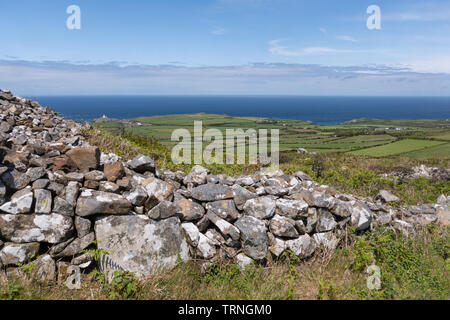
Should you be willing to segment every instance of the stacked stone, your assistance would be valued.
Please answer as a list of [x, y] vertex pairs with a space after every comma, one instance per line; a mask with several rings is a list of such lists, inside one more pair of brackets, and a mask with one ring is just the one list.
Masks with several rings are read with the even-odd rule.
[[254, 262], [265, 263], [278, 257], [288, 249], [302, 259], [310, 257], [321, 248], [334, 249], [339, 243], [343, 229], [350, 225], [359, 233], [376, 224], [388, 224], [405, 232], [413, 231], [415, 225], [436, 221], [448, 223], [450, 197], [442, 196], [437, 204], [394, 209], [387, 204], [399, 200], [383, 190], [375, 201], [338, 193], [326, 186], [320, 186], [303, 172], [287, 175], [282, 172], [259, 172], [249, 176], [230, 177], [223, 174], [214, 175], [201, 166], [196, 166], [187, 174], [157, 168], [151, 157], [141, 155], [127, 162], [122, 161], [117, 155], [101, 153], [98, 148], [87, 143], [80, 133], [90, 125], [64, 120], [48, 107], [41, 107], [37, 102], [15, 96], [8, 91], [0, 91], [0, 268], [8, 275], [20, 272], [20, 265], [32, 262], [33, 272], [40, 281], [62, 280], [66, 276], [65, 272], [70, 265], [86, 268], [92, 265], [92, 255], [84, 250], [97, 246], [104, 254], [99, 262], [102, 269], [125, 270], [133, 272], [139, 277], [145, 278], [160, 270], [174, 267], [180, 261], [195, 259], [209, 263], [213, 261], [235, 261], [243, 268]]

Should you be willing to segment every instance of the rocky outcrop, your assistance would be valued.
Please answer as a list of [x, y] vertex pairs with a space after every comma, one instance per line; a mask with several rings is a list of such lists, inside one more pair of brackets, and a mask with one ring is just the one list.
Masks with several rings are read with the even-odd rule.
[[280, 171], [272, 172], [261, 171], [251, 175], [232, 177], [222, 174], [214, 175], [201, 166], [195, 166], [188, 174], [159, 169], [150, 157], [141, 154], [128, 162], [113, 154], [105, 154], [85, 141], [81, 134], [89, 125], [61, 119], [50, 108], [40, 106], [37, 102], [15, 96], [7, 91], [0, 92], [0, 267], [9, 270], [17, 270], [17, 266], [31, 261], [36, 267], [36, 276], [43, 281], [49, 281], [65, 271], [69, 265], [88, 266], [93, 258], [85, 250], [96, 246], [104, 253], [99, 262], [102, 270], [128, 270], [140, 277], [148, 277], [161, 270], [174, 267], [180, 261], [194, 259], [207, 261], [231, 260], [243, 268], [254, 262], [262, 263], [281, 256], [287, 249], [304, 260], [310, 257], [318, 250], [336, 248], [346, 227], [350, 226], [360, 233], [382, 223], [403, 232], [411, 232], [416, 226], [435, 222], [448, 225], [450, 197], [442, 195], [435, 204], [393, 208], [388, 204], [397, 201], [396, 197], [382, 190], [375, 201], [337, 193], [326, 186], [320, 186], [301, 171], [287, 176]]

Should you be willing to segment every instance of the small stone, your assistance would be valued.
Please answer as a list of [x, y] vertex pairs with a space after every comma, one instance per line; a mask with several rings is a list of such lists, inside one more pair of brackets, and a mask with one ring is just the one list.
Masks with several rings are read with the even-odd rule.
[[236, 256], [236, 262], [240, 269], [243, 271], [249, 266], [253, 264], [253, 260], [249, 257], [242, 253], [241, 253]]
[[318, 246], [316, 241], [312, 238], [309, 235], [305, 234], [294, 240], [290, 240], [286, 241], [286, 246], [297, 256], [302, 259], [307, 258], [313, 255]]
[[144, 155], [140, 155], [129, 161], [128, 160], [127, 164], [130, 168], [136, 172], [141, 173], [143, 173], [147, 171], [154, 171], [155, 167], [155, 164], [152, 158], [149, 157]]
[[119, 193], [120, 188], [119, 187], [119, 186], [112, 182], [108, 181], [102, 181], [101, 183], [100, 181], [99, 189], [100, 191], [116, 193]]
[[117, 214], [115, 215], [126, 214], [131, 211], [132, 207], [131, 203], [122, 196], [117, 194], [98, 191], [91, 191], [87, 190], [82, 193], [78, 199], [76, 207], [76, 214], [83, 217], [98, 214]]
[[94, 170], [95, 171], [91, 171], [85, 174], [84, 176], [86, 180], [96, 181], [98, 182], [106, 180], [106, 176], [105, 175], [102, 171]]
[[187, 242], [193, 247], [195, 248], [197, 247], [199, 243], [200, 233], [197, 227], [192, 223], [182, 223], [181, 225], [183, 233], [186, 238]]
[[44, 189], [50, 184], [49, 179], [39, 179], [35, 181], [32, 186], [32, 189]]
[[236, 206], [239, 210], [243, 210], [243, 207], [248, 200], [256, 198], [257, 196], [255, 193], [251, 192], [245, 188], [242, 187], [238, 185], [233, 185], [232, 188], [233, 192], [233, 196]]
[[207, 214], [208, 219], [218, 228], [223, 235], [229, 237], [233, 240], [235, 241], [239, 240], [240, 236], [240, 230], [225, 220], [219, 217], [210, 211]]
[[232, 189], [228, 186], [215, 184], [205, 184], [194, 188], [191, 190], [191, 194], [192, 198], [197, 199], [195, 200], [209, 202], [222, 200], [229, 199], [233, 198], [233, 193]]
[[248, 200], [245, 204], [243, 208], [246, 215], [254, 217], [260, 219], [268, 219], [272, 218], [275, 214], [276, 202], [272, 197], [267, 196], [261, 197], [253, 199]]
[[22, 264], [36, 257], [39, 251], [40, 245], [39, 243], [34, 242], [32, 243], [25, 243], [21, 244], [13, 243], [5, 243], [5, 244], [0, 252], [0, 260], [4, 266], [11, 265], [15, 265]]
[[125, 174], [123, 163], [118, 161], [119, 162], [115, 162], [109, 163], [104, 165], [104, 173], [108, 181], [114, 182], [119, 179]]
[[148, 197], [147, 192], [145, 188], [139, 185], [138, 185], [130, 192], [126, 192], [123, 194], [125, 198], [133, 204], [133, 206], [143, 206]]
[[82, 238], [88, 234], [89, 234], [92, 228], [92, 224], [90, 220], [88, 219], [77, 216], [76, 216], [74, 221], [77, 232], [79, 238]]
[[50, 191], [43, 189], [36, 189], [38, 190], [34, 190], [34, 195], [36, 199], [35, 212], [35, 213], [42, 214], [47, 214], [51, 212], [52, 206], [52, 196]]
[[316, 231], [319, 232], [325, 232], [333, 230], [336, 226], [336, 222], [333, 217], [333, 216], [330, 212], [321, 209], [319, 212], [318, 220], [316, 226]]
[[182, 221], [192, 221], [197, 220], [203, 217], [205, 213], [205, 209], [199, 204], [190, 200], [186, 199], [181, 199], [175, 203], [176, 211], [176, 213], [180, 215]]
[[316, 242], [318, 246], [322, 245], [326, 248], [330, 250], [334, 250], [338, 245], [339, 243], [339, 239], [332, 233], [334, 232], [327, 232], [325, 233], [317, 233], [313, 235], [313, 238]]
[[56, 197], [54, 203], [54, 205], [53, 212], [68, 216], [73, 216], [74, 214], [74, 206], [66, 201], [65, 199], [58, 197]]
[[91, 232], [83, 237], [79, 238], [76, 239], [66, 246], [63, 251], [62, 251], [54, 256], [55, 258], [66, 257], [72, 257], [79, 253], [86, 248], [95, 240], [95, 236], [94, 232]]
[[210, 211], [219, 217], [229, 222], [232, 222], [239, 218], [239, 213], [236, 208], [235, 204], [233, 200], [218, 200], [220, 201], [210, 202], [206, 204], [206, 208], [209, 212]]
[[299, 235], [296, 229], [295, 228], [295, 222], [292, 220], [288, 218], [277, 215], [276, 215], [270, 220], [269, 229], [271, 233], [277, 236], [288, 238], [297, 238]]
[[33, 190], [29, 187], [18, 191], [11, 196], [11, 201], [4, 204], [0, 206], [0, 210], [7, 213], [12, 214], [23, 214], [30, 213], [33, 202]]
[[390, 192], [386, 190], [380, 190], [376, 198], [377, 199], [378, 199], [385, 203], [399, 202], [400, 200], [398, 197], [394, 195]]
[[264, 259], [267, 253], [268, 248], [267, 243], [267, 234], [266, 236], [267, 229], [264, 222], [258, 219], [251, 216], [245, 216], [237, 220], [237, 221], [234, 225], [240, 230], [241, 236], [241, 243], [244, 253], [248, 256], [254, 259], [259, 260]]
[[165, 200], [164, 200], [154, 207], [148, 212], [148, 216], [152, 219], [156, 220], [159, 219], [165, 219], [170, 217], [176, 214], [177, 210], [175, 204], [169, 201]]
[[87, 172], [91, 169], [97, 169], [99, 165], [100, 161], [100, 152], [98, 147], [94, 147], [84, 148], [77, 147], [70, 150], [66, 154], [77, 166], [82, 172]]
[[79, 172], [71, 172], [65, 175], [65, 177], [70, 181], [74, 181], [82, 183], [84, 180], [84, 174]]
[[185, 185], [191, 183], [195, 185], [201, 185], [206, 183], [207, 175], [208, 177], [209, 170], [201, 166], [197, 165], [191, 169], [191, 170], [189, 174], [185, 177], [183, 181]]
[[335, 198], [333, 196], [317, 191], [302, 190], [301, 195], [304, 201], [310, 206], [330, 209], [334, 206], [335, 202]]
[[373, 214], [371, 210], [369, 209], [367, 205], [361, 202], [356, 202], [352, 209], [351, 223], [355, 228], [356, 226], [356, 231], [361, 231], [365, 230], [369, 228], [373, 218]]
[[198, 244], [196, 248], [196, 252], [199, 257], [203, 259], [211, 259], [215, 256], [216, 252], [215, 246], [214, 245], [210, 239], [201, 233], [199, 233], [199, 235]]

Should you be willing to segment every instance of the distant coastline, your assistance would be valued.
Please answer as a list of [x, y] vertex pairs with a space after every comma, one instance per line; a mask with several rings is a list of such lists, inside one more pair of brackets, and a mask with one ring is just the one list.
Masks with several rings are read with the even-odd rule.
[[183, 97], [179, 96], [51, 96], [36, 96], [31, 98], [51, 107], [65, 118], [78, 121], [92, 121], [105, 115], [110, 118], [129, 119], [144, 116], [196, 113], [202, 112], [247, 117], [251, 116], [268, 118], [289, 119], [309, 121], [319, 124], [337, 124], [360, 118], [383, 119], [445, 119], [450, 118], [450, 97], [319, 97], [297, 96], [269, 96], [265, 97], [241, 96], [230, 97], [222, 96]]

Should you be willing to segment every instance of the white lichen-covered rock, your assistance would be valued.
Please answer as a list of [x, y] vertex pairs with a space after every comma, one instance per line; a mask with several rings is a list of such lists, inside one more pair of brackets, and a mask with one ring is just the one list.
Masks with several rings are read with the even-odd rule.
[[130, 212], [132, 208], [131, 203], [121, 195], [99, 191], [85, 190], [78, 199], [76, 207], [76, 214], [83, 217], [87, 216], [103, 214], [126, 214]]
[[33, 193], [32, 188], [28, 187], [21, 190], [12, 195], [11, 201], [4, 204], [0, 207], [0, 211], [2, 211], [11, 214], [23, 214], [30, 213], [31, 208], [33, 203]]
[[355, 202], [352, 208], [351, 223], [354, 228], [355, 226], [356, 231], [362, 231], [368, 229], [370, 226], [373, 218], [373, 214], [372, 212], [367, 205], [361, 202]]
[[290, 200], [281, 198], [276, 200], [276, 213], [283, 216], [286, 216], [293, 219], [298, 219], [302, 217], [306, 217], [308, 213], [308, 205], [305, 201], [301, 200]]
[[253, 199], [247, 200], [243, 208], [246, 215], [254, 217], [258, 219], [269, 219], [273, 217], [275, 213], [276, 203], [275, 198], [268, 196], [264, 196], [266, 197], [261, 197]]
[[307, 258], [313, 255], [316, 250], [318, 247], [317, 242], [312, 238], [309, 235], [305, 234], [296, 239], [286, 241], [286, 247], [289, 249], [296, 255], [300, 258]]
[[155, 204], [165, 200], [171, 201], [173, 197], [173, 193], [175, 188], [174, 186], [162, 180], [155, 178], [150, 178], [143, 181], [142, 185], [147, 192], [147, 194], [150, 198], [155, 200]]
[[194, 188], [191, 190], [191, 194], [192, 198], [200, 201], [209, 202], [230, 199], [233, 197], [233, 193], [232, 189], [228, 186], [224, 185], [212, 184], [205, 184]]
[[40, 256], [35, 260], [29, 264], [30, 266], [30, 274], [33, 279], [39, 282], [51, 283], [55, 280], [56, 274], [56, 264], [49, 254], [45, 254]]
[[274, 235], [287, 238], [297, 238], [299, 235], [295, 227], [295, 222], [294, 220], [278, 215], [276, 215], [270, 220], [269, 229]]
[[336, 226], [337, 224], [333, 216], [330, 212], [320, 209], [322, 210], [319, 210], [318, 220], [316, 226], [316, 231], [320, 233], [321, 232], [325, 232], [333, 230]]
[[243, 251], [246, 255], [254, 259], [259, 260], [263, 259], [266, 256], [268, 248], [267, 241], [267, 229], [264, 222], [259, 219], [255, 218], [251, 216], [245, 216], [237, 220], [238, 221], [234, 224], [240, 231], [241, 236], [240, 238]]
[[230, 223], [211, 212], [207, 212], [207, 218], [217, 227], [224, 236], [229, 237], [233, 240], [235, 241], [239, 240], [240, 236], [240, 232], [239, 229], [234, 226]]
[[102, 269], [108, 268], [129, 271], [142, 278], [150, 276], [160, 271], [175, 267], [179, 254], [184, 261], [188, 257], [187, 244], [184, 240], [181, 230], [181, 224], [179, 218], [175, 217], [157, 221], [152, 220], [145, 216], [141, 215], [130, 215], [126, 216], [110, 216], [98, 218], [94, 228], [98, 243], [98, 248], [108, 252], [102, 263]]
[[191, 183], [194, 185], [198, 185], [205, 184], [206, 182], [207, 177], [209, 173], [209, 170], [201, 166], [197, 165], [191, 169], [191, 170], [189, 174], [185, 177], [183, 181], [186, 185]]
[[70, 238], [74, 230], [73, 221], [71, 217], [59, 214], [52, 213], [52, 214], [15, 215], [8, 214], [0, 215], [0, 233], [4, 239], [17, 243], [44, 242], [53, 244], [62, 242]]
[[211, 259], [216, 255], [216, 251], [215, 246], [212, 240], [211, 241], [208, 237], [201, 233], [199, 233], [199, 237], [198, 244], [196, 248], [196, 253], [199, 258], [206, 259]]
[[322, 192], [315, 190], [312, 191], [308, 190], [301, 190], [301, 195], [304, 201], [310, 206], [330, 209], [334, 206], [335, 202], [335, 198], [332, 196], [323, 192]]
[[327, 232], [323, 233], [317, 233], [313, 235], [313, 239], [317, 242], [318, 246], [322, 245], [326, 248], [330, 250], [334, 250], [338, 245], [339, 244], [339, 240], [333, 232]]
[[34, 190], [34, 195], [36, 200], [35, 209], [35, 213], [42, 214], [48, 214], [51, 212], [52, 206], [52, 196], [50, 191], [43, 189], [36, 189], [38, 190]]
[[142, 173], [148, 171], [154, 171], [155, 167], [155, 163], [154, 163], [153, 159], [148, 156], [142, 155], [138, 155], [138, 156], [131, 160], [126, 163], [129, 167], [129, 168], [139, 173]]
[[283, 240], [273, 236], [274, 235], [268, 234], [269, 244], [269, 250], [275, 257], [279, 257], [286, 249], [286, 242]]
[[386, 190], [380, 190], [376, 198], [377, 199], [378, 199], [385, 203], [399, 202], [400, 200], [399, 198], [390, 192]]
[[205, 207], [207, 210], [213, 213], [219, 217], [228, 221], [228, 222], [232, 222], [239, 218], [239, 213], [237, 209], [233, 200], [218, 200], [220, 201], [211, 202], [207, 203]]
[[200, 234], [199, 230], [195, 224], [191, 223], [181, 223], [182, 231], [187, 241], [191, 246], [195, 248], [198, 246], [199, 242]]
[[35, 242], [33, 243], [25, 243], [21, 244], [13, 243], [5, 243], [3, 247], [0, 252], [0, 260], [2, 264], [6, 266], [9, 265], [15, 265], [22, 264], [36, 257], [39, 251], [40, 244]]
[[205, 212], [205, 209], [199, 204], [191, 200], [185, 199], [184, 198], [174, 203], [175, 208], [175, 212], [180, 215], [182, 221], [192, 221], [200, 219], [204, 216]]
[[254, 193], [239, 185], [234, 185], [232, 186], [233, 194], [234, 201], [236, 205], [236, 207], [240, 210], [242, 210], [246, 202], [250, 199], [256, 198], [257, 194]]
[[239, 267], [242, 271], [246, 269], [249, 266], [253, 264], [253, 260], [249, 257], [242, 253], [239, 253], [236, 257], [236, 262]]

